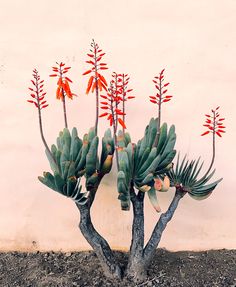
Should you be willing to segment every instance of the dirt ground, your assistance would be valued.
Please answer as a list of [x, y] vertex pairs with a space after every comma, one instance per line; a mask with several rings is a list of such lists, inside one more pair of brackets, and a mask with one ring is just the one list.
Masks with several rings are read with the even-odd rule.
[[[236, 250], [224, 250], [197, 252], [170, 252], [162, 249], [157, 251], [151, 267], [149, 271], [149, 277], [146, 282], [136, 285], [132, 282], [128, 281], [122, 282], [108, 281], [103, 275], [96, 256], [93, 252], [56, 253], [52, 252], [43, 253], [39, 252], [35, 253], [20, 253], [16, 252], [0, 253], [0, 287], [49, 287], [98, 286], [102, 287], [109, 286], [128, 287], [163, 286], [206, 287], [225, 286], [236, 287]], [[124, 265], [127, 260], [127, 254], [119, 252], [115, 254]]]

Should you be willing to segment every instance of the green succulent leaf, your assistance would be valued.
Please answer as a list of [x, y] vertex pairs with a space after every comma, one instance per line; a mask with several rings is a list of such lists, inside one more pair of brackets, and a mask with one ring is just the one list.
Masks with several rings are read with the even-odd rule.
[[57, 188], [55, 184], [54, 176], [49, 172], [44, 172], [43, 176], [44, 177], [40, 176], [38, 178], [42, 183], [55, 191], [57, 191]]
[[99, 141], [97, 136], [95, 136], [92, 141], [90, 145], [89, 150], [86, 157], [86, 165], [85, 169], [86, 173], [87, 176], [91, 176], [94, 172], [95, 174], [97, 163], [97, 159], [98, 141]]
[[161, 211], [160, 206], [159, 206], [157, 197], [156, 190], [155, 191], [154, 187], [153, 187], [147, 192], [151, 203], [156, 211], [159, 212]]
[[[123, 192], [120, 192], [119, 200], [120, 199], [122, 205], [124, 201], [123, 209], [127, 208], [127, 203], [130, 199], [129, 189], [130, 191], [131, 182], [139, 190], [145, 192], [148, 190], [151, 185], [154, 185], [154, 176], [163, 175], [171, 169], [172, 165], [172, 160], [174, 159], [176, 152], [174, 149], [175, 142], [176, 140], [175, 127], [171, 126], [169, 131], [165, 122], [161, 127], [159, 137], [156, 146], [158, 119], [152, 118], [146, 128], [142, 139], [138, 141], [137, 145], [125, 143], [124, 136], [120, 133], [118, 136], [118, 142], [120, 147], [124, 148], [118, 152], [119, 172], [122, 172], [118, 181], [118, 185]], [[150, 192], [152, 195], [153, 191]]]
[[126, 176], [124, 172], [123, 171], [119, 171], [118, 174], [117, 183], [118, 191], [119, 195], [118, 198], [121, 202], [121, 206], [122, 210], [129, 210], [130, 208], [130, 196], [129, 187], [127, 184]]
[[199, 167], [200, 159], [199, 157], [198, 160], [194, 160], [190, 161], [186, 159], [186, 154], [181, 162], [178, 154], [177, 160], [176, 167], [169, 171], [168, 175], [171, 181], [171, 185], [181, 189], [189, 194], [193, 199], [201, 200], [207, 198], [212, 192], [216, 187], [222, 178], [212, 183], [207, 184], [214, 174], [216, 170], [209, 171], [205, 174], [199, 179], [197, 179], [201, 171], [203, 166], [203, 161]]

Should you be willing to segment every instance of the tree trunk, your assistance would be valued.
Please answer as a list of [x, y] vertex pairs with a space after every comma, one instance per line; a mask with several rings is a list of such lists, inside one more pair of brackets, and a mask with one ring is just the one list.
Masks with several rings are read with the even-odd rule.
[[149, 240], [144, 249], [144, 193], [140, 192], [136, 195], [132, 186], [131, 191], [131, 200], [133, 208], [132, 242], [131, 243], [129, 260], [125, 272], [124, 272], [116, 261], [114, 254], [106, 240], [96, 231], [91, 221], [90, 210], [90, 205], [77, 205], [80, 212], [80, 220], [79, 227], [82, 233], [95, 252], [104, 271], [105, 276], [111, 279], [121, 279], [125, 276], [131, 279], [135, 282], [143, 282], [147, 277], [147, 271], [160, 241], [162, 234], [168, 223], [172, 218], [180, 200], [186, 193], [177, 188], [175, 195], [166, 212], [161, 215], [157, 223]]
[[131, 200], [133, 208], [133, 213], [132, 236], [132, 240], [130, 250], [130, 254], [128, 263], [126, 271], [126, 276], [133, 279], [136, 282], [142, 281], [146, 279], [147, 275], [146, 270], [143, 265], [143, 258], [144, 236], [144, 194], [143, 192], [136, 195], [133, 188], [131, 190]]
[[105, 276], [112, 279], [116, 278], [117, 279], [121, 279], [122, 275], [122, 271], [120, 267], [117, 263], [115, 259], [114, 255], [109, 245], [105, 239], [96, 231], [91, 221], [90, 210], [90, 209], [87, 205], [83, 205], [83, 206], [77, 204], [77, 206], [80, 212], [80, 220], [79, 227], [83, 235], [91, 246], [95, 252], [99, 260], [104, 271]]

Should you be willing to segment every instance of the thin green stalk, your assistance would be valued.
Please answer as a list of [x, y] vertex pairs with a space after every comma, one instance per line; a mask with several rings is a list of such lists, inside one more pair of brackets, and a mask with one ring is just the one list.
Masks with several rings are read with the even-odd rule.
[[67, 117], [66, 110], [65, 95], [64, 89], [62, 89], [62, 93], [63, 97], [62, 99], [63, 105], [63, 110], [64, 116], [65, 128], [68, 128]]
[[[117, 83], [118, 85], [117, 79], [118, 77], [116, 73], [115, 78], [115, 97], [117, 97]], [[118, 116], [116, 112], [115, 119], [115, 130], [117, 133], [118, 123]], [[115, 103], [115, 107], [117, 110], [118, 106], [118, 101], [116, 101]]]
[[207, 175], [210, 171], [214, 163], [216, 150], [215, 143], [215, 133], [216, 123], [215, 110], [213, 113], [213, 130], [212, 135], [213, 133], [212, 144], [212, 159], [209, 167], [207, 171], [203, 177], [207, 176]]
[[162, 88], [161, 75], [160, 78], [159, 82], [160, 86], [160, 98], [158, 108], [158, 117], [157, 132], [157, 142], [160, 134], [161, 116], [161, 106], [162, 102], [161, 104], [162, 98]]
[[94, 53], [94, 63], [95, 69], [94, 71], [95, 75], [95, 79], [96, 87], [95, 85], [96, 99], [96, 110], [95, 127], [95, 133], [97, 136], [98, 132], [98, 127], [99, 111], [99, 93], [98, 82], [97, 65], [97, 55], [96, 44], [94, 40], [91, 42], [93, 43]]
[[50, 150], [48, 145], [45, 139], [43, 131], [42, 118], [40, 106], [39, 97], [38, 80], [36, 77], [36, 91], [37, 99], [38, 111], [39, 125], [41, 138], [46, 149], [48, 153], [49, 155], [50, 153], [52, 160], [53, 158], [53, 160], [56, 165], [56, 162], [53, 155]]
[[41, 138], [45, 147], [47, 151], [51, 156], [53, 158], [54, 160], [54, 158], [50, 150], [46, 141], [43, 133], [42, 120], [41, 112], [40, 108], [38, 108], [38, 112], [39, 122], [40, 132]]
[[114, 141], [115, 147], [115, 152], [116, 158], [117, 168], [119, 172], [119, 165], [118, 156], [118, 152], [117, 148], [118, 148], [117, 136], [116, 132], [115, 119], [113, 107], [113, 100], [111, 100], [111, 106], [112, 118], [113, 124], [112, 122], [113, 130]]
[[[123, 99], [123, 107], [122, 108], [123, 112], [122, 119], [125, 124], [125, 97], [124, 82], [124, 76], [123, 74], [123, 79], [122, 84], [123, 88], [122, 89], [123, 95], [122, 93]], [[124, 127], [122, 127], [123, 135], [125, 132], [125, 131]]]
[[[62, 89], [62, 96], [63, 110], [64, 118], [65, 128], [68, 128], [67, 116], [66, 111], [65, 94], [65, 92], [63, 88]], [[61, 65], [60, 68], [60, 78], [62, 82], [62, 75], [63, 77], [61, 67]]]
[[[95, 133], [97, 136], [98, 130], [98, 125], [99, 109], [99, 93], [98, 89], [97, 76], [95, 77], [96, 85], [95, 89], [96, 91], [96, 112], [95, 127]], [[94, 73], [97, 75], [97, 72]]]

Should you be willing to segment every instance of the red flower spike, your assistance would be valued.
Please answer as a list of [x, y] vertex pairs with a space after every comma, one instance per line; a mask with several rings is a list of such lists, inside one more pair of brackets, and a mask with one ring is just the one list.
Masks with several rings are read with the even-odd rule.
[[99, 49], [98, 44], [94, 42], [94, 39], [91, 44], [92, 49], [90, 51], [92, 52], [86, 55], [94, 60], [89, 60], [85, 62], [91, 65], [91, 69], [88, 70], [81, 75], [86, 75], [92, 73], [93, 73], [93, 78], [90, 77], [87, 85], [86, 94], [89, 94], [90, 90], [92, 93], [96, 90], [102, 91], [103, 90], [107, 91], [107, 83], [105, 79], [102, 75], [97, 72], [100, 70], [104, 70], [109, 68], [106, 67], [106, 63], [99, 63], [105, 54], [105, 53], [98, 54], [103, 50]]
[[[125, 116], [126, 114], [124, 110], [125, 108], [125, 102], [128, 100], [135, 98], [134, 96], [128, 96], [128, 95], [132, 90], [133, 89], [128, 89], [129, 79], [128, 74], [120, 74], [113, 72], [112, 75], [112, 79], [110, 83], [110, 88], [108, 89], [107, 96], [105, 96], [101, 95], [102, 98], [106, 100], [107, 101], [100, 102], [102, 106], [101, 105], [101, 109], [106, 109], [110, 111], [106, 114], [107, 118], [107, 119], [110, 123], [110, 125], [114, 125], [114, 129], [116, 130], [117, 129], [117, 125], [120, 124], [124, 131], [125, 128], [126, 130], [125, 120]], [[102, 78], [99, 73], [99, 77], [102, 83]], [[122, 104], [122, 108], [119, 107], [120, 104]], [[102, 114], [101, 117], [106, 115]]]
[[167, 92], [168, 91], [166, 87], [169, 86], [170, 82], [164, 83], [164, 73], [165, 69], [163, 69], [159, 74], [159, 76], [155, 76], [153, 81], [155, 85], [155, 87], [158, 91], [158, 93], [156, 93], [156, 96], [149, 96], [151, 102], [159, 106], [163, 103], [169, 102], [173, 96], [165, 96], [165, 95]]
[[[205, 122], [207, 123], [202, 126], [209, 128], [208, 129], [208, 131], [204, 132], [201, 136], [211, 133], [212, 133], [214, 137], [215, 133], [217, 135], [220, 137], [222, 137], [221, 133], [225, 133], [226, 132], [222, 129], [225, 129], [225, 127], [222, 122], [223, 120], [224, 122], [225, 118], [222, 118], [218, 119], [219, 115], [219, 113], [215, 111], [218, 111], [220, 107], [218, 106], [214, 111], [212, 108], [211, 113], [212, 111], [212, 116], [208, 114], [205, 114], [206, 118]], [[210, 119], [211, 117], [211, 121]]]
[[[46, 100], [42, 101], [43, 100], [46, 93], [47, 92], [43, 92], [43, 88], [44, 84], [43, 85], [43, 80], [40, 80], [40, 77], [37, 70], [35, 69], [34, 68], [33, 73], [34, 80], [31, 80], [32, 84], [34, 85], [36, 90], [29, 88], [29, 89], [31, 92], [30, 96], [35, 100], [27, 100], [27, 102], [34, 104], [36, 108], [40, 110], [47, 107], [49, 105], [45, 103], [47, 102]], [[35, 93], [32, 93], [33, 92]]]
[[66, 96], [71, 99], [73, 99], [73, 96], [77, 96], [73, 93], [72, 94], [70, 87], [69, 82], [72, 83], [72, 80], [66, 76], [63, 75], [68, 72], [68, 70], [72, 67], [65, 67], [65, 64], [61, 62], [60, 64], [56, 63], [59, 66], [57, 67], [52, 67], [52, 68], [55, 72], [57, 69], [57, 74], [53, 74], [49, 76], [52, 77], [58, 77], [57, 87], [56, 94], [56, 98], [60, 100], [61, 99], [62, 101], [65, 96]]

